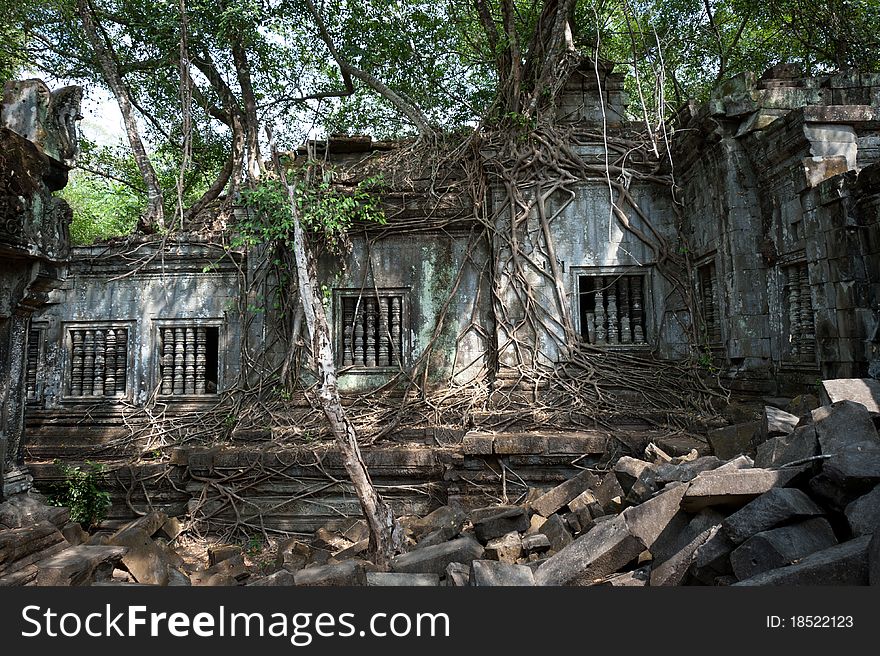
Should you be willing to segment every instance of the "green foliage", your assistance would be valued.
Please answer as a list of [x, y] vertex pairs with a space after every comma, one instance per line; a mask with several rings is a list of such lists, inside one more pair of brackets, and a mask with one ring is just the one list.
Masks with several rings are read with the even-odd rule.
[[[323, 244], [333, 250], [338, 250], [344, 242], [346, 233], [355, 221], [373, 222], [384, 224], [386, 220], [374, 191], [381, 187], [381, 178], [370, 177], [351, 189], [343, 189], [332, 183], [332, 175], [328, 172], [319, 182], [311, 184], [297, 183], [294, 187], [294, 201], [304, 229], [320, 236]], [[294, 221], [288, 193], [281, 182], [276, 179], [267, 179], [255, 188], [242, 191], [243, 202], [250, 208], [250, 218], [238, 223], [238, 245], [252, 245], [275, 242], [288, 246], [292, 245]]]
[[103, 465], [88, 461], [82, 466], [72, 466], [56, 461], [56, 465], [64, 476], [64, 480], [48, 498], [51, 505], [62, 506], [69, 508], [71, 520], [78, 522], [86, 527], [92, 526], [104, 518], [111, 505], [110, 495], [106, 488], [105, 470]]
[[73, 217], [70, 227], [71, 242], [75, 245], [89, 245], [95, 242], [129, 234], [134, 230], [143, 207], [142, 197], [126, 185], [78, 170], [71, 173], [69, 184], [58, 195], [66, 200], [73, 208]]

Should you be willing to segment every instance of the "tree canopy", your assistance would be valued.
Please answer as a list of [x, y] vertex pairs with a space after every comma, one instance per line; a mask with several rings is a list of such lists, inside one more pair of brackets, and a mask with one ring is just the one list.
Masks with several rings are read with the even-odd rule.
[[880, 4], [870, 0], [830, 0], [820, 5], [802, 0], [346, 0], [36, 0], [25, 3], [0, 0], [6, 21], [0, 29], [0, 76], [5, 80], [30, 71], [51, 79], [105, 88], [117, 99], [125, 119], [127, 139], [123, 150], [85, 144], [81, 169], [67, 194], [80, 200], [103, 192], [120, 195], [123, 201], [92, 206], [127, 215], [111, 231], [134, 225], [129, 216], [136, 214], [144, 231], [173, 229], [220, 197], [235, 198], [241, 186], [261, 178], [267, 157], [264, 127], [270, 127], [282, 148], [296, 146], [305, 136], [338, 132], [366, 133], [378, 138], [418, 135], [429, 140], [440, 133], [503, 125], [512, 116], [536, 117], [573, 64], [583, 56], [608, 59], [626, 73], [633, 117], [657, 125], [689, 97], [704, 98], [720, 80], [747, 70], [759, 72], [776, 63], [794, 63], [808, 73], [843, 70], [880, 71], [880, 48], [876, 28], [880, 21]]

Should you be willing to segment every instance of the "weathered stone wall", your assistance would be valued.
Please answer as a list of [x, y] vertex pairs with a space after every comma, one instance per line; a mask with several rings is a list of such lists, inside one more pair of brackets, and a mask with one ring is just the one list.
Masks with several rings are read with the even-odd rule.
[[869, 339], [876, 323], [877, 248], [875, 238], [877, 217], [872, 200], [878, 191], [870, 170], [877, 158], [880, 76], [852, 73], [816, 78], [792, 77], [791, 69], [771, 69], [760, 81], [747, 74], [722, 84], [706, 107], [689, 106], [679, 115], [681, 132], [672, 155], [678, 182], [682, 186], [687, 234], [697, 262], [714, 262], [717, 274], [716, 299], [721, 335], [714, 351], [735, 391], [776, 394], [816, 384], [818, 378], [865, 376], [870, 356]]
[[[319, 280], [331, 290], [331, 297], [327, 299], [328, 321], [334, 330], [337, 346], [342, 342], [342, 299], [344, 295], [365, 297], [385, 292], [397, 294], [403, 299], [403, 366], [406, 370], [423, 358], [428, 358], [427, 382], [430, 387], [441, 387], [451, 383], [465, 385], [486, 376], [491, 347], [486, 338], [492, 331], [489, 309], [490, 281], [488, 276], [489, 260], [488, 245], [479, 230], [472, 232], [440, 232], [424, 231], [411, 234], [396, 234], [392, 231], [378, 238], [353, 235], [351, 253], [341, 268], [338, 258], [328, 256], [321, 261]], [[364, 391], [380, 387], [401, 370], [398, 365], [384, 367], [341, 367], [339, 381], [342, 392]]]
[[76, 128], [82, 91], [79, 87], [68, 87], [52, 93], [39, 79], [23, 82], [11, 82], [6, 85], [0, 105], [0, 497], [28, 489], [30, 478], [23, 466], [23, 428], [26, 391], [26, 355], [29, 349], [29, 319], [33, 312], [47, 301], [49, 292], [65, 277], [63, 267], [67, 257], [70, 208], [63, 200], [53, 197], [52, 193], [64, 187], [76, 153]]

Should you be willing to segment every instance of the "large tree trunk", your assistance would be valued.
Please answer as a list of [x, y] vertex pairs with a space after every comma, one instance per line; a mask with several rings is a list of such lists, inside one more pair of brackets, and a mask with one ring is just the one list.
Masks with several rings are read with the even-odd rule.
[[370, 553], [376, 565], [387, 570], [391, 558], [399, 549], [402, 544], [402, 532], [390, 508], [379, 495], [372, 483], [358, 446], [356, 430], [344, 411], [338, 391], [337, 376], [329, 328], [316, 283], [310, 275], [310, 254], [296, 205], [294, 187], [289, 184], [274, 147], [272, 154], [275, 166], [288, 193], [293, 221], [293, 248], [296, 265], [298, 291], [320, 383], [319, 401], [343, 455], [345, 468], [357, 494], [370, 534]]
[[103, 39], [98, 33], [93, 10], [88, 0], [77, 0], [77, 10], [87, 38], [99, 63], [104, 78], [116, 99], [122, 114], [129, 142], [147, 192], [147, 209], [142, 221], [147, 228], [165, 228], [163, 197], [156, 173], [152, 166], [140, 136], [132, 108], [132, 104], [128, 91], [123, 81], [115, 59]]
[[239, 41], [233, 41], [232, 48], [233, 59], [241, 91], [245, 112], [245, 131], [247, 147], [247, 171], [250, 181], [258, 181], [263, 171], [263, 167], [259, 143], [258, 132], [259, 126], [256, 101], [251, 79], [250, 68], [245, 48]]

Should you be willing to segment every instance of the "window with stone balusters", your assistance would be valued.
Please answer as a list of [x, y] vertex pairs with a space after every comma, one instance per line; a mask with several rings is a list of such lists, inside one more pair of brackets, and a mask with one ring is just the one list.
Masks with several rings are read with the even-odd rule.
[[599, 346], [647, 346], [648, 332], [645, 306], [646, 302], [647, 276], [642, 273], [578, 274], [577, 282], [579, 309], [579, 320], [581, 336], [585, 342]]
[[714, 258], [697, 266], [697, 289], [701, 312], [704, 335], [709, 344], [720, 344], [722, 339], [721, 334], [718, 281]]
[[196, 397], [216, 394], [218, 390], [219, 376], [219, 327], [189, 323], [162, 324], [158, 329], [159, 365], [159, 392], [162, 396], [179, 397]]
[[783, 361], [791, 363], [816, 364], [816, 342], [812, 296], [806, 262], [800, 262], [782, 267], [782, 318], [786, 329], [783, 338]]
[[408, 310], [405, 293], [400, 290], [382, 290], [367, 292], [337, 290], [337, 364], [346, 371], [371, 370], [389, 368], [398, 369], [407, 359]]
[[45, 353], [45, 337], [47, 328], [43, 326], [33, 325], [29, 328], [26, 355], [26, 374], [25, 378], [26, 402], [30, 404], [38, 402], [42, 394]]
[[78, 400], [123, 397], [127, 390], [129, 329], [122, 326], [102, 326], [86, 327], [70, 327], [67, 332], [69, 360], [69, 377], [67, 387], [67, 397]]

